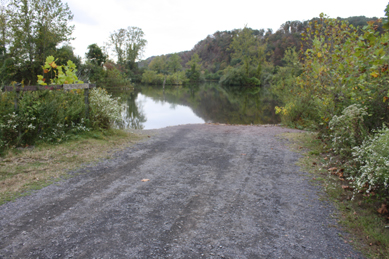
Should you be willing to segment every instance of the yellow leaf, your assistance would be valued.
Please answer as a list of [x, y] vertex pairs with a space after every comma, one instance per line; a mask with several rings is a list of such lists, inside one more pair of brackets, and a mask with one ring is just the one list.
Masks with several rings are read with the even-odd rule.
[[318, 52], [317, 56], [320, 58], [321, 56], [322, 58], [322, 56], [321, 52]]
[[370, 75], [373, 77], [377, 78], [379, 75], [378, 73], [374, 71], [374, 73], [373, 71]]

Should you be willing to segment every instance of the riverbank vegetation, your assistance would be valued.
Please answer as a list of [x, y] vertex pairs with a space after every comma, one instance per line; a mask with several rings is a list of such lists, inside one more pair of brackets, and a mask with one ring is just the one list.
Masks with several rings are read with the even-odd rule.
[[[389, 201], [389, 151], [387, 143], [389, 132], [387, 125], [389, 121], [389, 94], [387, 86], [389, 74], [389, 43], [388, 21], [376, 18], [354, 17], [346, 19], [329, 17], [323, 14], [317, 18], [303, 22], [294, 21], [283, 24], [275, 34], [270, 30], [255, 30], [248, 27], [232, 31], [218, 32], [201, 41], [190, 52], [178, 53], [184, 63], [196, 56], [199, 61], [200, 73], [206, 79], [216, 80], [225, 85], [254, 86], [270, 89], [277, 98], [280, 104], [276, 109], [284, 125], [319, 132], [319, 137], [326, 148], [326, 152], [331, 152], [333, 165], [344, 175], [346, 188], [353, 190], [354, 196], [362, 195], [370, 199], [380, 200], [387, 208]], [[383, 209], [383, 214], [388, 215], [387, 209]], [[191, 68], [186, 66], [187, 72]]]
[[[131, 87], [129, 75], [135, 75], [137, 71], [135, 62], [140, 56], [146, 43], [141, 28], [131, 27], [113, 32], [110, 36], [109, 45], [105, 48], [101, 48], [96, 44], [89, 45], [84, 61], [74, 55], [72, 48], [69, 44], [74, 27], [68, 24], [74, 18], [68, 6], [60, 0], [41, 1], [37, 0], [10, 0], [1, 2], [0, 11], [0, 155], [6, 153], [10, 148], [31, 146], [41, 143], [52, 143], [57, 144], [75, 138], [84, 133], [111, 129], [112, 125], [117, 123], [122, 108], [117, 98], [113, 98], [104, 88], [115, 87]], [[68, 91], [56, 90], [49, 85], [78, 84], [83, 82], [97, 84], [97, 88], [92, 89], [88, 94], [89, 103], [86, 105], [83, 89], [76, 89]], [[47, 89], [36, 91], [7, 92], [2, 88], [7, 85], [21, 87], [38, 84], [45, 85]], [[112, 48], [119, 61], [114, 61], [108, 58], [108, 48]]]
[[[364, 198], [379, 203], [378, 213], [388, 218], [389, 198], [389, 93], [387, 85], [389, 78], [389, 25], [387, 19], [359, 17], [341, 18], [331, 18], [323, 14], [308, 21], [286, 21], [275, 33], [270, 29], [253, 29], [247, 26], [229, 31], [218, 31], [202, 40], [189, 51], [153, 57], [140, 61], [147, 42], [141, 28], [130, 26], [113, 31], [107, 38], [107, 44], [101, 47], [91, 42], [85, 55], [85, 59], [75, 55], [70, 44], [74, 27], [69, 25], [73, 15], [67, 4], [59, 0], [42, 1], [38, 0], [11, 0], [0, 3], [0, 77], [1, 87], [8, 85], [29, 85], [50, 83], [51, 68], [56, 69], [55, 76], [59, 74], [58, 67], [67, 67], [66, 76], [72, 75], [80, 81], [97, 84], [97, 88], [91, 91], [89, 112], [87, 116], [83, 90], [62, 91], [10, 92], [0, 91], [0, 152], [7, 153], [12, 147], [23, 147], [74, 140], [81, 136], [91, 136], [109, 130], [118, 118], [122, 108], [117, 100], [101, 88], [113, 88], [131, 87], [137, 82], [160, 85], [179, 85], [208, 80], [217, 82], [226, 87], [256, 93], [266, 89], [276, 97], [279, 103], [276, 112], [281, 116], [283, 125], [318, 132], [317, 139], [324, 148], [320, 151], [328, 155], [330, 173], [341, 177], [345, 191], [351, 192], [350, 199]], [[55, 61], [45, 64], [48, 57], [56, 57]], [[18, 105], [15, 109], [15, 99]], [[7, 172], [2, 172], [6, 178]]]

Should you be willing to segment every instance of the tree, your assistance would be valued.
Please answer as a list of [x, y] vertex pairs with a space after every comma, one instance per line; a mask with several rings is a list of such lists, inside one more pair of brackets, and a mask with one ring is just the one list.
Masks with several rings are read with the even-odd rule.
[[165, 73], [166, 71], [167, 62], [166, 64], [166, 58], [163, 54], [162, 56], [158, 56], [153, 59], [148, 66], [149, 68], [150, 69], [157, 72], [158, 74], [161, 73]]
[[167, 65], [170, 71], [174, 73], [175, 73], [183, 68], [181, 64], [182, 60], [180, 56], [176, 53], [172, 54], [168, 60], [168, 61]]
[[258, 53], [257, 46], [258, 48], [258, 43], [257, 38], [253, 35], [252, 30], [245, 25], [245, 27], [237, 32], [232, 41], [230, 47], [234, 52], [231, 57], [243, 60], [244, 69], [247, 77], [249, 75], [249, 67], [253, 59], [255, 60]]
[[193, 68], [195, 70], [200, 70], [202, 65], [201, 64], [202, 58], [201, 60], [199, 56], [196, 52], [195, 54], [193, 54], [190, 60], [190, 61], [187, 62], [186, 65], [187, 66], [192, 69]]
[[389, 18], [388, 20], [389, 16], [389, 3], [386, 7], [385, 12], [385, 16], [387, 17], [385, 21], [383, 26], [385, 29], [389, 29]]
[[190, 69], [187, 70], [186, 73], [187, 78], [189, 78], [191, 82], [192, 81], [199, 81], [201, 73], [200, 74], [201, 66], [201, 60], [196, 52], [195, 54], [193, 54], [190, 60], [186, 64]]
[[101, 66], [105, 63], [107, 59], [107, 55], [103, 53], [102, 49], [96, 44], [92, 44], [87, 47], [89, 52], [85, 53], [87, 60], [88, 60], [92, 63], [98, 66]]
[[147, 42], [144, 38], [144, 33], [141, 28], [131, 26], [126, 29], [120, 29], [111, 33], [109, 40], [109, 44], [117, 57], [117, 62], [120, 64], [127, 65], [130, 69], [134, 68], [136, 60], [142, 57], [143, 52]]
[[8, 45], [10, 38], [9, 26], [7, 24], [9, 20], [9, 16], [7, 12], [7, 8], [5, 2], [3, 1], [1, 1], [0, 10], [0, 55], [5, 55], [6, 51], [6, 46]]
[[56, 48], [59, 44], [71, 40], [71, 36], [74, 26], [69, 26], [68, 22], [72, 20], [73, 16], [67, 4], [62, 3], [61, 0], [11, 0], [6, 11], [9, 17], [8, 27], [9, 26], [11, 35], [9, 45], [10, 55], [14, 58], [17, 69], [16, 80], [24, 80], [31, 83], [35, 83], [37, 79], [36, 75], [40, 69], [41, 64], [43, 64], [47, 56], [55, 54]]
[[124, 29], [120, 29], [117, 31], [112, 32], [109, 39], [109, 45], [116, 55], [118, 64], [122, 64], [124, 63], [125, 55], [125, 50], [124, 46], [126, 39], [126, 30]]
[[81, 57], [79, 56], [75, 56], [73, 49], [73, 47], [69, 45], [65, 45], [58, 49], [57, 50], [55, 56], [57, 59], [56, 63], [59, 65], [66, 65], [69, 59], [70, 60], [77, 66], [75, 67], [80, 67], [81, 63]]

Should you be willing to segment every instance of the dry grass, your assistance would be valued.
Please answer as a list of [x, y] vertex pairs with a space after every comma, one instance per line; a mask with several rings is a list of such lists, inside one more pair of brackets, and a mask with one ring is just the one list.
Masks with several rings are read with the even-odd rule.
[[144, 136], [117, 130], [111, 130], [105, 134], [96, 132], [89, 134], [79, 139], [56, 145], [41, 144], [33, 149], [13, 150], [0, 159], [0, 205], [15, 198], [27, 194], [32, 190], [41, 188], [61, 179], [67, 176], [66, 172], [81, 167], [83, 164], [93, 162], [103, 158], [110, 158], [114, 151], [118, 151], [142, 139]]

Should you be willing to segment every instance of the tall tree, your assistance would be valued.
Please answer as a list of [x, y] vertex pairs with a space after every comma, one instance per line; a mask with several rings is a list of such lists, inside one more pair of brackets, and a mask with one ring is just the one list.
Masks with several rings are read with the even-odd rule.
[[71, 36], [74, 26], [69, 26], [68, 22], [74, 18], [67, 4], [59, 0], [11, 0], [7, 10], [9, 17], [9, 23], [11, 35], [10, 48], [10, 55], [14, 57], [18, 72], [18, 80], [27, 80], [32, 83], [36, 82], [36, 76], [40, 67], [44, 62], [47, 56], [54, 54], [57, 46], [61, 43], [71, 40]]
[[140, 57], [141, 59], [145, 47], [148, 41], [144, 39], [144, 33], [141, 28], [131, 26], [126, 29], [120, 29], [111, 33], [109, 40], [109, 44], [117, 57], [117, 62], [120, 64], [127, 65], [130, 69], [134, 68], [135, 63]]
[[106, 61], [107, 59], [107, 55], [103, 53], [103, 50], [96, 44], [92, 44], [87, 47], [88, 51], [89, 52], [85, 53], [87, 59], [92, 63], [98, 66], [102, 66]]
[[170, 71], [174, 73], [182, 69], [182, 65], [181, 64], [182, 60], [180, 56], [176, 53], [174, 53], [169, 57], [168, 62], [167, 64]]
[[117, 58], [117, 63], [119, 64], [123, 64], [125, 59], [125, 47], [126, 35], [126, 30], [124, 29], [119, 29], [118, 31], [114, 31], [114, 32], [110, 34], [109, 41], [109, 45], [112, 50], [115, 54]]
[[166, 58], [163, 54], [162, 56], [158, 56], [153, 59], [150, 63], [148, 67], [152, 70], [157, 72], [158, 73], [165, 73], [166, 71], [167, 62], [166, 64]]
[[255, 36], [252, 32], [252, 30], [245, 25], [245, 27], [237, 32], [232, 41], [230, 47], [234, 52], [232, 55], [233, 58], [237, 58], [243, 60], [245, 72], [248, 77], [249, 74], [249, 67], [252, 61], [255, 60], [258, 53], [258, 46], [259, 42]]
[[196, 53], [194, 54], [193, 54], [190, 60], [186, 64], [190, 69], [189, 68], [186, 72], [186, 76], [191, 80], [189, 81], [199, 81], [201, 73], [200, 72], [201, 66], [202, 68], [201, 61], [202, 61], [199, 57], [197, 53]]

